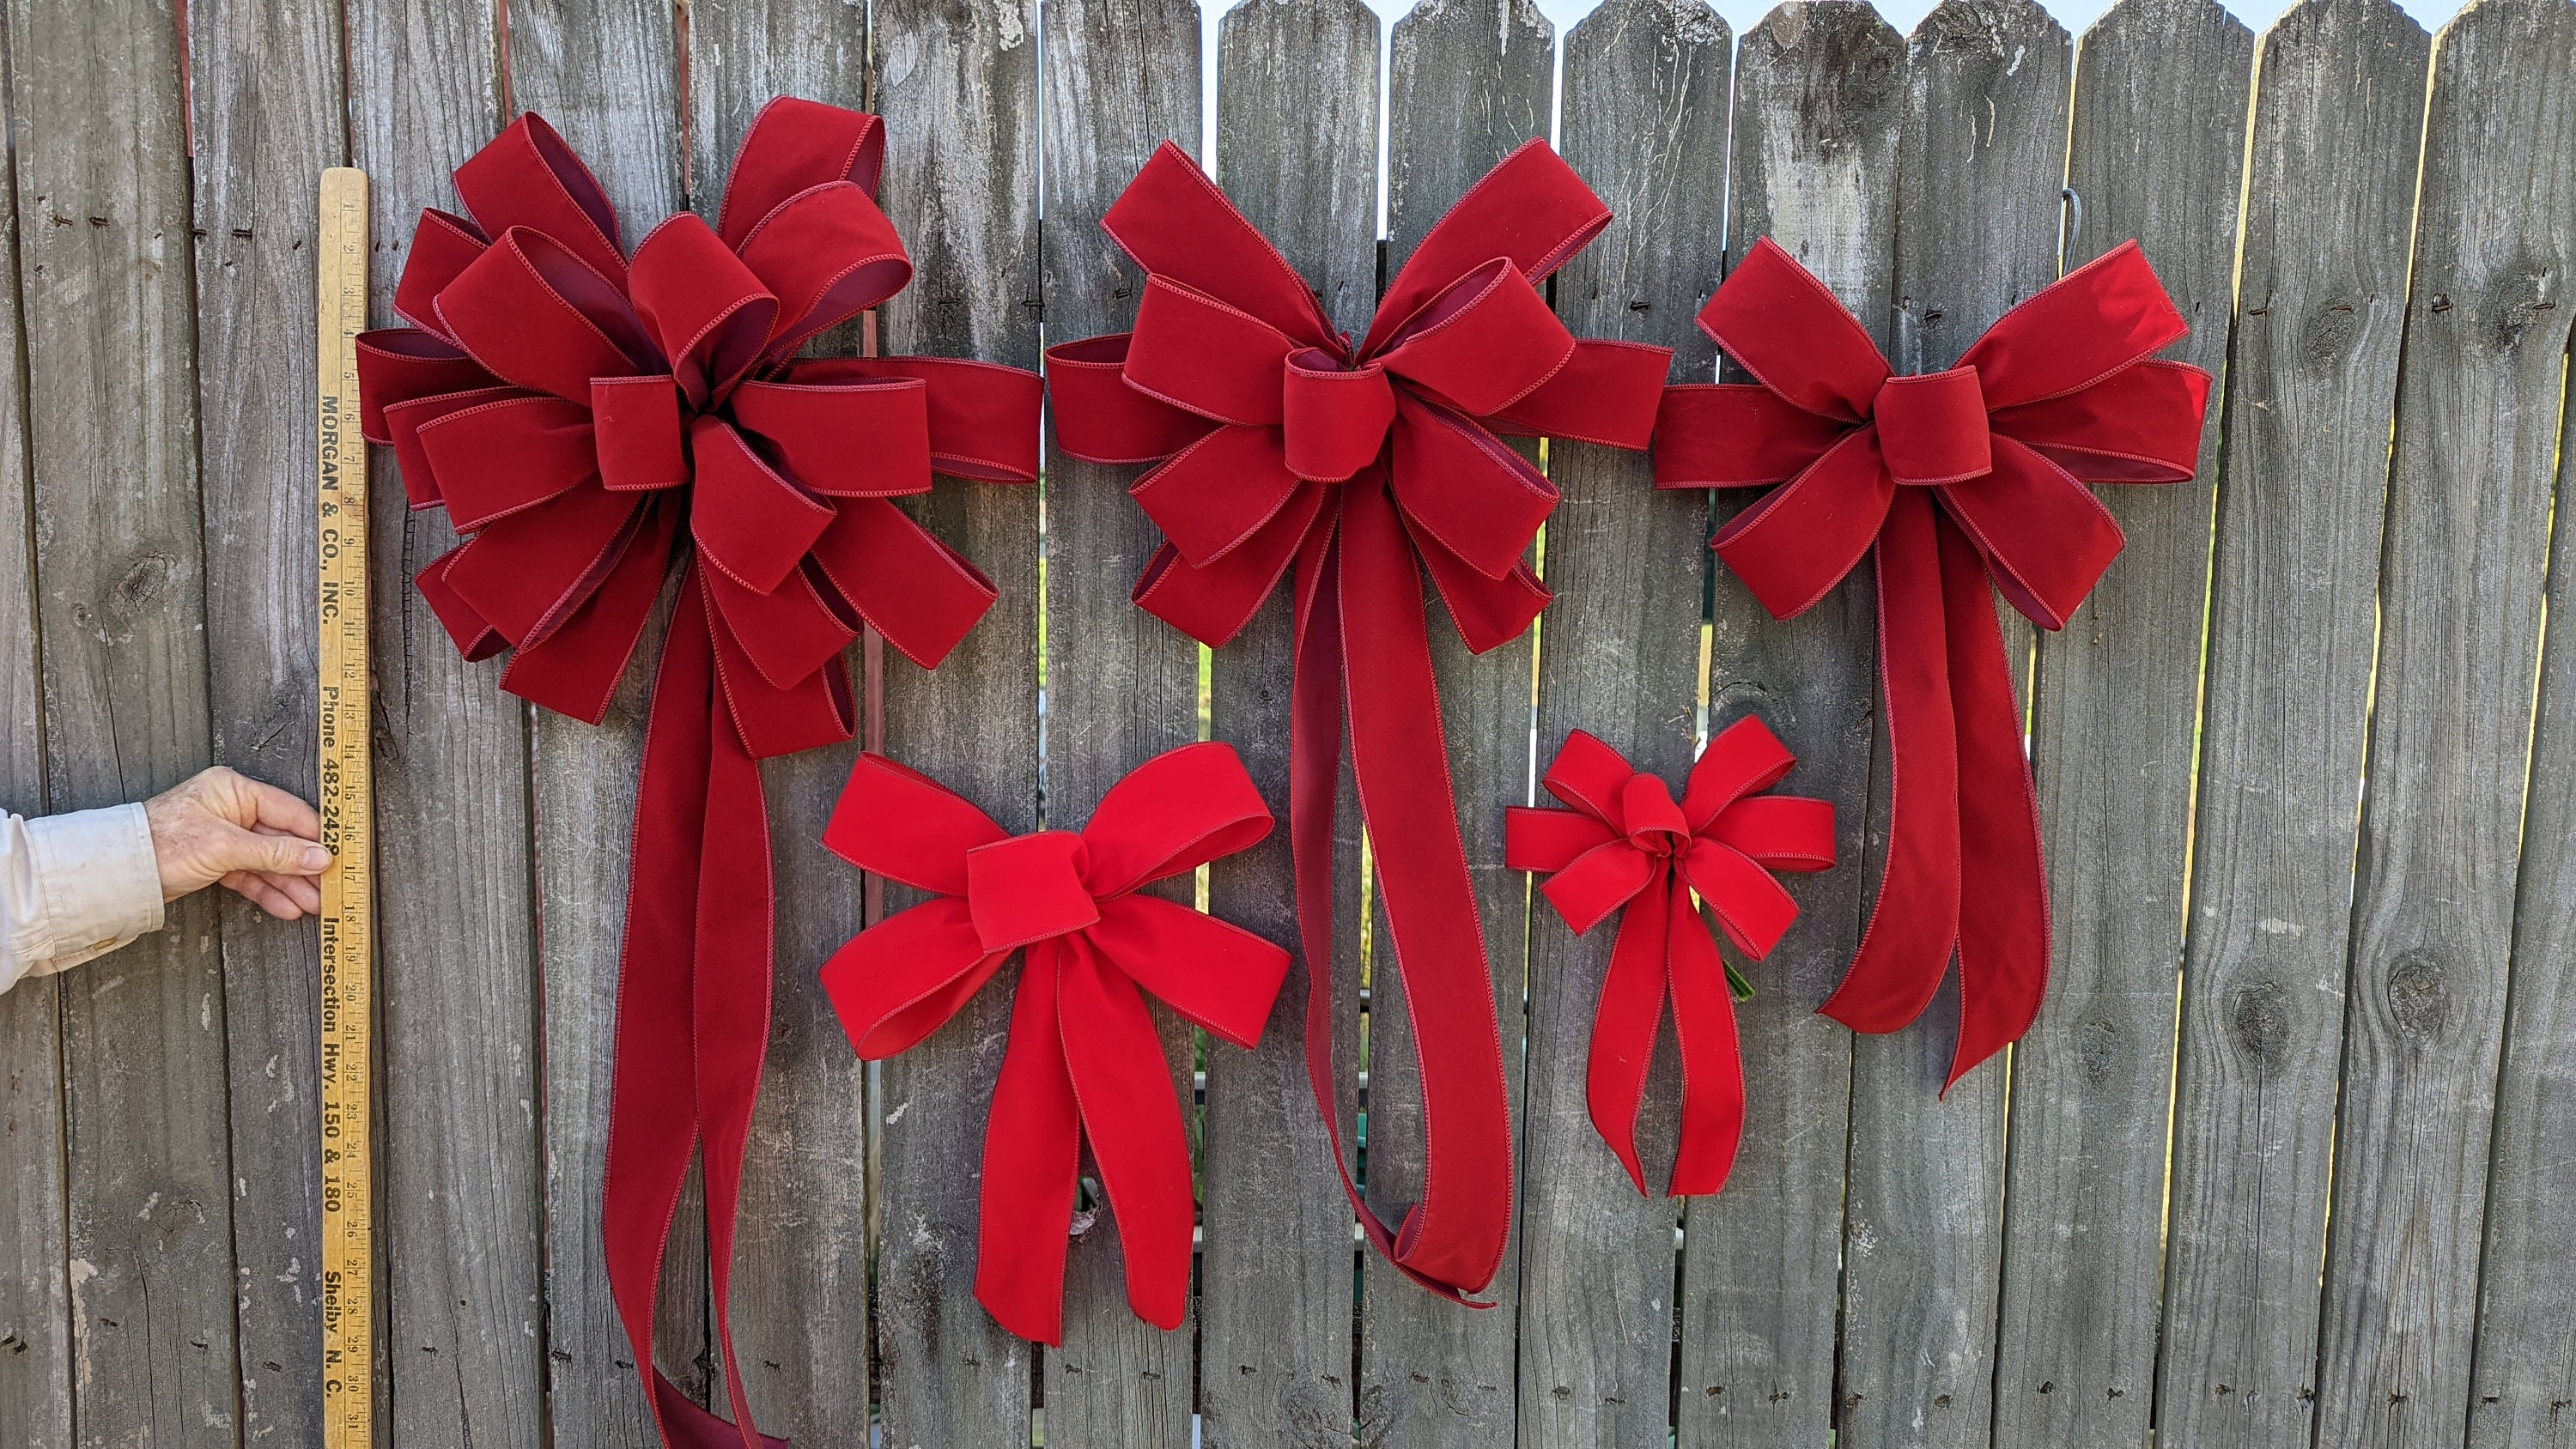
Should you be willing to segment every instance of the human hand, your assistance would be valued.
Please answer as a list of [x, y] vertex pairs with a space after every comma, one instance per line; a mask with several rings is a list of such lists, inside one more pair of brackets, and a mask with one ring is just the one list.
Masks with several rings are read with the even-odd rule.
[[296, 795], [218, 765], [144, 802], [165, 902], [219, 882], [282, 921], [319, 911], [318, 874], [331, 864], [331, 854], [317, 842], [321, 826], [315, 809]]

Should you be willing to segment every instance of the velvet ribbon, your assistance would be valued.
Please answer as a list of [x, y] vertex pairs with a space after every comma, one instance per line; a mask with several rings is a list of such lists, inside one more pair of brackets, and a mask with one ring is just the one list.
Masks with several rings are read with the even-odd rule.
[[1301, 939], [1312, 982], [1305, 1040], [1311, 1087], [1342, 1159], [1333, 1085], [1331, 868], [1336, 777], [1346, 711], [1353, 763], [1420, 1062], [1428, 1151], [1422, 1196], [1392, 1228], [1361, 1198], [1344, 1163], [1343, 1184], [1368, 1239], [1415, 1282], [1466, 1303], [1498, 1270], [1512, 1213], [1511, 1131], [1493, 989], [1457, 814], [1429, 645], [1424, 572], [1471, 650], [1485, 651], [1520, 635], [1550, 598], [1523, 559], [1558, 493], [1499, 433], [1543, 434], [1636, 449], [1648, 442], [1669, 350], [1573, 338], [1552, 314], [1538, 284], [1610, 222], [1610, 211], [1544, 143], [1530, 142], [1499, 163], [1421, 240], [1357, 344], [1334, 331], [1304, 280], [1177, 146], [1161, 146], [1104, 218], [1104, 229], [1147, 273], [1133, 332], [1064, 344], [1047, 352], [1057, 437], [1069, 454], [1101, 463], [1158, 463], [1130, 491], [1166, 536], [1133, 591], [1139, 605], [1211, 646], [1229, 641], [1293, 568], [1295, 655], [1291, 708], [1291, 834]]
[[2012, 308], [1947, 371], [1898, 377], [1852, 314], [1782, 248], [1762, 238], [1701, 311], [1698, 323], [1756, 383], [1668, 389], [1658, 423], [1656, 477], [1659, 488], [1777, 486], [1718, 530], [1711, 546], [1776, 618], [1803, 612], [1874, 551], [1882, 682], [1893, 762], [1888, 854], [1872, 917], [1845, 979], [1821, 1010], [1860, 1032], [1894, 1032], [1924, 1011], [1956, 953], [1962, 1003], [1948, 1086], [2028, 1030], [2044, 996], [2049, 954], [2046, 885], [2023, 723], [1988, 584], [2041, 629], [2061, 628], [2123, 545], [2122, 532], [2086, 483], [2176, 483], [2193, 476], [2210, 380], [2203, 370], [2152, 356], [2189, 330], [2134, 241], [2122, 244]]
[[1665, 1003], [1670, 995], [1683, 1076], [1679, 1144], [1667, 1195], [1712, 1194], [1722, 1189], [1736, 1156], [1746, 1106], [1741, 1061], [1725, 966], [1698, 912], [1703, 903], [1736, 950], [1763, 959], [1794, 921], [1799, 908], [1770, 873], [1821, 871], [1835, 864], [1834, 811], [1830, 801], [1763, 793], [1784, 777], [1796, 759], [1757, 717], [1745, 717], [1715, 736], [1694, 764], [1678, 804], [1660, 777], [1636, 771], [1617, 751], [1581, 729], [1571, 732], [1541, 784], [1568, 808], [1511, 807], [1507, 814], [1506, 867], [1550, 874], [1539, 890], [1578, 936], [1623, 909], [1597, 1008], [1586, 1071], [1590, 1118], [1641, 1194], [1648, 1192], [1633, 1132]]
[[858, 868], [935, 894], [853, 937], [824, 968], [821, 981], [860, 1057], [875, 1061], [904, 1052], [946, 1023], [1016, 953], [1024, 953], [1006, 1052], [987, 1122], [982, 1158], [976, 1296], [1005, 1328], [1025, 1339], [1061, 1344], [1063, 1285], [1082, 1145], [1087, 1139], [1118, 1225], [1130, 1304], [1137, 1316], [1168, 1330], [1182, 1323], [1188, 1298], [1195, 1202], [1186, 1128], [1162, 1044], [1142, 998], [1147, 992], [1223, 1041], [1254, 1047], [1289, 966], [1286, 951], [1247, 931], [1137, 889], [1248, 847], [1268, 834], [1273, 820], [1230, 746], [1207, 742], [1174, 749], [1140, 766], [1108, 791], [1085, 828], [1014, 836], [935, 781], [873, 753], [860, 757], [823, 839]]
[[[605, 192], [542, 118], [524, 115], [454, 173], [467, 215], [424, 211], [394, 299], [409, 328], [367, 332], [358, 341], [364, 432], [394, 449], [412, 507], [444, 507], [465, 541], [421, 570], [415, 585], [469, 660], [513, 650], [500, 686], [557, 712], [599, 723], [674, 567], [681, 579], [654, 686], [636, 816], [620, 975], [602, 1237], [612, 1289], [664, 1443], [690, 1449], [777, 1444], [754, 1430], [729, 1330], [729, 1279], [740, 1169], [770, 1018], [773, 889], [758, 759], [851, 738], [854, 714], [842, 649], [868, 625], [925, 668], [941, 660], [995, 599], [993, 585], [892, 501], [929, 490], [933, 470], [1004, 483], [1035, 479], [1040, 381], [1027, 371], [938, 358], [797, 359], [806, 339], [891, 297], [912, 273], [898, 235], [873, 200], [885, 144], [876, 116], [784, 97], [762, 110], [739, 150], [716, 227], [686, 213], [664, 222], [627, 254]], [[664, 1247], [691, 1153], [702, 1147], [717, 1329], [735, 1423], [701, 1409], [653, 1366], [651, 1329]]]

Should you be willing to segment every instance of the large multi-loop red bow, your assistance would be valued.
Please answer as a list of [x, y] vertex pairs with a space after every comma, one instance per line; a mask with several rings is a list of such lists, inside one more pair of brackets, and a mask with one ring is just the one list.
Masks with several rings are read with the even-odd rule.
[[1302, 944], [1311, 968], [1306, 1050], [1313, 1091], [1341, 1156], [1333, 1093], [1331, 868], [1336, 771], [1347, 708], [1352, 757], [1420, 1058], [1429, 1148], [1421, 1201], [1391, 1230], [1342, 1176], [1369, 1239], [1417, 1283], [1465, 1302], [1500, 1265], [1512, 1208], [1511, 1132], [1492, 991], [1442, 734], [1421, 574], [1426, 570], [1468, 646], [1482, 652], [1520, 635], [1550, 598], [1522, 560], [1558, 494], [1498, 433], [1543, 434], [1632, 448], [1647, 444], [1669, 350], [1573, 338], [1551, 312], [1537, 284], [1608, 225], [1610, 211], [1544, 143], [1530, 142], [1499, 163], [1427, 234], [1386, 292], [1365, 338], [1355, 345], [1335, 332], [1303, 280], [1178, 147], [1161, 146], [1103, 220], [1106, 231], [1148, 273], [1134, 332], [1061, 345], [1047, 353], [1057, 436], [1072, 455], [1105, 463], [1161, 462], [1131, 490], [1167, 538], [1135, 586], [1138, 604], [1212, 646], [1232, 638], [1294, 565], [1296, 646], [1291, 709], [1291, 829]]
[[1260, 841], [1273, 820], [1230, 746], [1205, 742], [1175, 749], [1142, 765], [1109, 790], [1080, 834], [1056, 829], [1015, 837], [935, 781], [874, 754], [861, 756], [825, 835], [825, 844], [857, 867], [937, 894], [853, 937], [823, 969], [822, 982], [860, 1057], [876, 1061], [905, 1051], [944, 1024], [1017, 952], [1025, 952], [1005, 1057], [988, 1118], [982, 1161], [976, 1296], [1004, 1327], [1025, 1339], [1061, 1343], [1063, 1283], [1082, 1141], [1088, 1139], [1118, 1226], [1132, 1310], [1165, 1330], [1182, 1323], [1189, 1288], [1194, 1197], [1186, 1129], [1162, 1048], [1139, 989], [1224, 1041], [1254, 1047], [1289, 966], [1285, 950], [1176, 902], [1133, 892]]
[[1746, 717], [1715, 736], [1694, 765], [1678, 805], [1660, 777], [1635, 771], [1621, 754], [1585, 731], [1572, 731], [1541, 783], [1569, 809], [1512, 806], [1507, 816], [1506, 863], [1510, 869], [1553, 873], [1539, 890], [1579, 935], [1624, 906], [1596, 1013], [1586, 1076], [1590, 1118], [1641, 1194], [1647, 1192], [1633, 1132], [1667, 992], [1671, 999], [1683, 1074], [1680, 1140], [1668, 1196], [1714, 1193], [1722, 1188], [1734, 1162], [1744, 1115], [1744, 1087], [1727, 971], [1692, 899], [1696, 893], [1735, 948], [1756, 960], [1765, 957], [1796, 917], [1799, 908], [1770, 872], [1818, 872], [1835, 864], [1833, 805], [1825, 800], [1762, 793], [1783, 779], [1796, 759], [1758, 718]]
[[1986, 581], [2041, 628], [2061, 628], [2123, 545], [2122, 532], [2085, 483], [2175, 483], [2192, 477], [2210, 380], [2201, 369], [2152, 357], [2189, 330], [2134, 242], [2125, 243], [2012, 308], [1946, 372], [1898, 377], [1852, 314], [1785, 251], [1764, 237], [1704, 307], [1698, 323], [1757, 383], [1669, 388], [1657, 428], [1656, 485], [1667, 488], [1781, 485], [1720, 528], [1711, 545], [1776, 618], [1803, 612], [1875, 548], [1882, 683], [1893, 762], [1889, 848], [1871, 921], [1843, 983], [1821, 1009], [1858, 1031], [1891, 1032], [1916, 1019], [1936, 991], [1955, 947], [1960, 964], [1961, 1010], [1950, 1084], [2029, 1029], [2044, 993], [2049, 958], [2046, 886], [2022, 720]]
[[[765, 1049], [771, 974], [772, 881], [757, 759], [850, 738], [853, 706], [842, 651], [866, 623], [924, 668], [940, 661], [994, 600], [993, 585], [890, 500], [930, 489], [933, 469], [1003, 483], [1035, 479], [1040, 381], [1023, 370], [938, 358], [795, 359], [806, 339], [892, 296], [912, 273], [899, 237], [873, 200], [885, 143], [876, 116], [783, 98], [764, 108], [740, 147], [715, 229], [691, 213], [669, 218], [626, 255], [614, 210], [593, 176], [541, 117], [524, 115], [454, 173], [469, 218], [425, 210], [394, 301], [411, 328], [365, 333], [358, 348], [366, 436], [394, 447], [413, 507], [444, 506], [466, 541], [422, 570], [416, 584], [469, 660], [513, 649], [501, 687], [567, 715], [599, 722], [675, 560], [684, 560], [680, 596], [657, 672], [637, 813], [620, 981], [603, 1237], [612, 1286], [665, 1441], [691, 1448], [759, 1444], [734, 1365], [727, 1298], [738, 1176]], [[703, 1143], [718, 1332], [737, 1423], [728, 1425], [691, 1402], [652, 1366], [651, 1331], [663, 1246], [691, 1153]]]

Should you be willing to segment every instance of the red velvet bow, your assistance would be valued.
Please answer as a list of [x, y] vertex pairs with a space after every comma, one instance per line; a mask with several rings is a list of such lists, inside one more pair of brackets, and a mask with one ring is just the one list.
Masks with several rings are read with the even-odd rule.
[[2192, 477], [2210, 380], [2200, 369], [2151, 356], [2188, 332], [2134, 241], [2121, 245], [2010, 310], [1947, 372], [1896, 377], [1868, 335], [1820, 282], [1764, 237], [1702, 309], [1699, 325], [1759, 383], [1668, 388], [1658, 426], [1657, 486], [1671, 488], [1781, 485], [1720, 528], [1711, 545], [1776, 618], [1803, 612], [1875, 547], [1882, 679], [1894, 762], [1888, 859], [1868, 930], [1843, 983], [1821, 1009], [1858, 1031], [1892, 1032], [1922, 1013], [1957, 949], [1962, 1005], [1950, 1083], [2027, 1031], [2044, 994], [2049, 951], [2045, 876], [2019, 706], [1986, 582], [2041, 628], [2060, 629], [2122, 546], [2122, 532], [2084, 483], [2177, 483]]
[[1798, 908], [1770, 871], [1821, 871], [1836, 863], [1831, 802], [1762, 793], [1785, 776], [1795, 759], [1758, 718], [1746, 717], [1714, 738], [1691, 770], [1679, 805], [1658, 776], [1636, 772], [1618, 752], [1580, 729], [1571, 733], [1541, 783], [1570, 809], [1511, 807], [1507, 816], [1506, 864], [1510, 869], [1554, 873], [1539, 889], [1577, 935], [1625, 907], [1596, 1012], [1587, 1075], [1589, 1115], [1641, 1194], [1647, 1192], [1633, 1133], [1667, 991], [1671, 996], [1683, 1075], [1680, 1141], [1668, 1196], [1715, 1193], [1723, 1187], [1736, 1155], [1744, 1113], [1744, 1088], [1727, 972], [1692, 899], [1704, 902], [1733, 946], [1754, 959], [1764, 958], [1795, 918]]
[[[853, 708], [842, 651], [866, 622], [924, 668], [941, 660], [996, 597], [992, 584], [889, 500], [930, 489], [933, 469], [1004, 483], [1035, 479], [1040, 381], [1023, 370], [936, 358], [795, 359], [803, 341], [895, 294], [912, 273], [899, 237], [873, 200], [885, 142], [876, 116], [783, 98], [764, 108], [739, 149], [716, 229], [684, 212], [624, 253], [613, 208], [589, 171], [541, 117], [524, 115], [454, 173], [471, 219], [425, 210], [394, 301], [413, 328], [368, 332], [358, 342], [365, 435], [394, 447], [413, 507], [444, 506], [466, 542], [426, 566], [415, 583], [469, 660], [513, 649], [501, 687], [592, 724], [602, 717], [674, 561], [683, 560], [681, 595], [657, 673], [637, 816], [621, 971], [603, 1235], [613, 1291], [667, 1444], [758, 1446], [735, 1365], [727, 1301], [737, 1182], [769, 1021], [772, 885], [757, 759], [850, 738]], [[703, 1142], [718, 1330], [736, 1425], [695, 1406], [652, 1366], [651, 1329], [664, 1241], [691, 1152]]]
[[1291, 716], [1291, 820], [1302, 944], [1312, 969], [1306, 1045], [1311, 1082], [1339, 1152], [1329, 1002], [1333, 931], [1330, 877], [1336, 768], [1346, 707], [1358, 785], [1419, 1050], [1430, 1147], [1423, 1198], [1392, 1231], [1343, 1179], [1370, 1241], [1418, 1283], [1461, 1302], [1492, 1279], [1509, 1229], [1512, 1185], [1510, 1121], [1491, 986], [1440, 725], [1421, 576], [1426, 569], [1469, 647], [1482, 651], [1519, 636], [1550, 597], [1522, 561], [1557, 491], [1496, 433], [1545, 434], [1638, 449], [1648, 440], [1669, 350], [1572, 338], [1551, 312], [1537, 284], [1609, 223], [1610, 211], [1543, 142], [1530, 142], [1498, 164], [1422, 239], [1357, 345], [1333, 330], [1304, 281], [1177, 146], [1161, 146], [1103, 220], [1105, 229], [1148, 273], [1134, 333], [1068, 343], [1048, 350], [1058, 440], [1074, 456], [1107, 463], [1162, 461], [1131, 490], [1168, 539], [1136, 583], [1137, 603], [1211, 646], [1231, 639], [1294, 564], [1296, 657]]
[[976, 1296], [1003, 1326], [1020, 1337], [1059, 1345], [1068, 1235], [1083, 1139], [1089, 1141], [1118, 1224], [1132, 1309], [1165, 1330], [1183, 1321], [1189, 1285], [1195, 1204], [1186, 1130], [1162, 1048], [1139, 988], [1228, 1043], [1254, 1047], [1289, 965], [1284, 950], [1244, 930], [1137, 889], [1255, 844], [1273, 821], [1231, 747], [1203, 742], [1151, 759], [1109, 790], [1081, 834], [1056, 829], [1015, 837], [938, 783], [878, 755], [862, 755], [838, 804], [824, 843], [857, 867], [937, 894], [853, 937], [824, 968], [821, 979], [859, 1055], [873, 1061], [903, 1052], [943, 1025], [1018, 950], [1026, 953], [983, 1147]]

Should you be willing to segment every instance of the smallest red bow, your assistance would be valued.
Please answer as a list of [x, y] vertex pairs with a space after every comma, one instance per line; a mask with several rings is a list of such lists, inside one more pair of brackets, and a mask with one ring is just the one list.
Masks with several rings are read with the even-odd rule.
[[1087, 1136], [1119, 1228], [1131, 1308], [1165, 1330], [1181, 1324], [1189, 1286], [1194, 1200], [1187, 1134], [1162, 1045], [1142, 998], [1148, 992], [1215, 1036], [1244, 1048], [1256, 1045], [1290, 959], [1266, 939], [1138, 889], [1257, 843], [1274, 822], [1231, 747], [1203, 742], [1151, 759], [1109, 790], [1081, 833], [1053, 829], [1015, 837], [937, 782], [873, 753], [860, 757], [823, 839], [854, 866], [935, 893], [936, 898], [892, 916], [852, 938], [822, 970], [822, 983], [860, 1057], [875, 1061], [907, 1051], [951, 1018], [1016, 952], [1026, 952], [982, 1155], [976, 1296], [1005, 1328], [1025, 1339], [1061, 1343], [1063, 1283], [1082, 1143]]
[[1785, 776], [1796, 759], [1759, 719], [1746, 717], [1717, 735], [1693, 766], [1678, 804], [1660, 777], [1636, 771], [1617, 751], [1582, 730], [1571, 733], [1542, 782], [1567, 809], [1514, 807], [1507, 813], [1506, 864], [1509, 869], [1553, 873], [1539, 890], [1578, 935], [1625, 907], [1595, 1018], [1587, 1076], [1589, 1115], [1641, 1194], [1647, 1192], [1633, 1132], [1665, 999], [1671, 997], [1683, 1072], [1681, 1133], [1669, 1196], [1708, 1194], [1722, 1189], [1734, 1161], [1745, 1111], [1742, 1072], [1726, 970], [1693, 900], [1706, 905], [1730, 943], [1751, 958], [1766, 957], [1794, 920], [1799, 908], [1771, 873], [1820, 871], [1835, 864], [1834, 811], [1830, 801], [1763, 793]]

